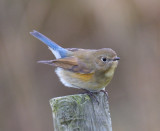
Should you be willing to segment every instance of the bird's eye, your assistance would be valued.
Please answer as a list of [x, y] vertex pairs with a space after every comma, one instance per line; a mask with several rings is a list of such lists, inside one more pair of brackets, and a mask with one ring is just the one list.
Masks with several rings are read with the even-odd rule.
[[107, 59], [106, 57], [102, 57], [101, 59], [104, 63], [105, 61], [106, 63]]

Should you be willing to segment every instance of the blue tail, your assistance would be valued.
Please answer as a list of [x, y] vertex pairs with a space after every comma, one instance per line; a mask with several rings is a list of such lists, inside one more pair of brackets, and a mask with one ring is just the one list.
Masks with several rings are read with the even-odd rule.
[[34, 30], [32, 30], [34, 31], [29, 33], [41, 41], [49, 47], [49, 48], [55, 56], [57, 58], [62, 58], [67, 56], [67, 54], [68, 50], [65, 49], [58, 45], [54, 42], [42, 34]]

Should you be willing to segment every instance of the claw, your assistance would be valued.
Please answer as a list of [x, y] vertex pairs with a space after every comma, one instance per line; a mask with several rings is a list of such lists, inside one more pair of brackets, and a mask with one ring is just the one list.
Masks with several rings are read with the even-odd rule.
[[103, 92], [107, 97], [108, 100], [108, 93], [104, 90], [100, 90], [100, 92]]
[[92, 98], [94, 98], [98, 104], [99, 106], [99, 102], [97, 98], [94, 94], [94, 92], [90, 92], [89, 90], [83, 89], [85, 92], [90, 98], [92, 101]]

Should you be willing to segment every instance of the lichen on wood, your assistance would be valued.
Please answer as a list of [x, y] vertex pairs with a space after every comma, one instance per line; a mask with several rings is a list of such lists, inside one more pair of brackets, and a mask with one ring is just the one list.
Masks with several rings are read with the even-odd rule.
[[100, 93], [94, 93], [94, 97], [90, 97], [86, 94], [80, 94], [65, 96], [61, 97], [53, 98], [50, 100], [50, 104], [52, 109], [53, 119], [54, 127], [54, 131], [112, 131], [111, 121], [109, 109], [108, 98], [103, 92], [98, 92]]

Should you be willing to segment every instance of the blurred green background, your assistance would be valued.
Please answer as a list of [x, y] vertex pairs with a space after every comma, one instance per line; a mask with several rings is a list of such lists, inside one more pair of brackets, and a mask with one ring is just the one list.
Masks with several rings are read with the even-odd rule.
[[54, 59], [54, 57], [44, 44], [43, 44], [28, 33], [34, 29], [42, 33], [53, 40], [57, 43], [66, 48], [72, 47], [79, 48], [113, 48], [121, 59], [113, 79], [106, 90], [108, 91], [113, 128], [114, 131], [160, 131], [160, 53], [160, 0], [22, 0], [1, 0], [0, 3], [0, 131], [52, 131], [53, 129], [51, 110], [49, 104], [49, 98], [73, 94], [80, 92], [79, 90], [64, 87], [59, 81], [58, 78], [54, 72], [54, 68], [50, 66], [36, 63], [36, 61]]

